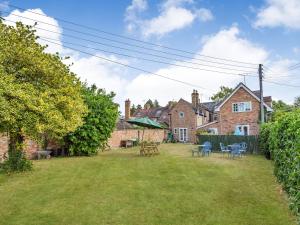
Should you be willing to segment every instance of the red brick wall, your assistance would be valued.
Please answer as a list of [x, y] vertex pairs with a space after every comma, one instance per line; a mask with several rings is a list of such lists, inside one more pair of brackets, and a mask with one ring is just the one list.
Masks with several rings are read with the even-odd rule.
[[[121, 140], [134, 139], [138, 139], [138, 138], [142, 139], [143, 131], [144, 130], [131, 129], [128, 129], [124, 130], [115, 130], [112, 134], [111, 138], [108, 140], [108, 144], [113, 148], [120, 147]], [[144, 132], [144, 136], [143, 140], [148, 141], [162, 142], [166, 137], [166, 131], [161, 129], [145, 129]]]
[[[219, 117], [220, 124], [219, 125], [219, 134], [227, 134], [231, 133], [235, 131], [236, 125], [248, 125], [250, 126], [249, 133], [250, 135], [254, 135], [258, 134], [259, 130], [259, 124], [258, 124], [260, 108], [260, 103], [251, 95], [245, 90], [241, 88], [221, 107]], [[252, 111], [248, 112], [232, 112], [232, 105], [233, 103], [242, 102], [248, 102], [246, 101], [251, 101], [252, 107]]]
[[[188, 142], [192, 142], [192, 143], [196, 142], [196, 130], [197, 118], [195, 112], [189, 103], [181, 99], [172, 110], [170, 113], [171, 115], [171, 124], [170, 128], [171, 128], [175, 139], [179, 141], [179, 130], [177, 130], [177, 134], [174, 134], [174, 128], [187, 128], [188, 138]], [[184, 118], [180, 118], [179, 114], [180, 112], [184, 112]]]
[[6, 152], [8, 151], [8, 139], [7, 135], [3, 134], [0, 134], [0, 155], [1, 155]]
[[[39, 149], [39, 147], [37, 143], [31, 140], [26, 138], [25, 141], [25, 151], [28, 158], [33, 158], [35, 156], [35, 152]], [[3, 153], [8, 151], [9, 142], [9, 138], [8, 136], [4, 134], [0, 134], [0, 153]]]

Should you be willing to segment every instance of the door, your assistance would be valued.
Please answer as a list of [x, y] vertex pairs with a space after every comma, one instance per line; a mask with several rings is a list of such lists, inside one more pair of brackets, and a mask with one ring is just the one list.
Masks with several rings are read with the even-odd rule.
[[188, 138], [187, 132], [187, 128], [179, 128], [179, 141], [182, 142], [187, 142]]

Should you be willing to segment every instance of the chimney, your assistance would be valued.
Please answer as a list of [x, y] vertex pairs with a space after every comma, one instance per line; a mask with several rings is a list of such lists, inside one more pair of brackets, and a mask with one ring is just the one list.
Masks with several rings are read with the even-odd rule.
[[197, 90], [193, 90], [193, 92], [191, 96], [192, 96], [192, 103], [193, 107], [197, 108], [199, 104], [199, 94]]
[[131, 117], [130, 113], [131, 103], [129, 99], [125, 100], [125, 120], [127, 120]]

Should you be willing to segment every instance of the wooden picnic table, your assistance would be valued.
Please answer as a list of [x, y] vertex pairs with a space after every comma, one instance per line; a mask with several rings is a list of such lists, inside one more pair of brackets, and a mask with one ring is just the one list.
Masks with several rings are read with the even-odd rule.
[[144, 142], [141, 144], [140, 155], [147, 156], [149, 156], [159, 154], [158, 145], [157, 143], [151, 142], [147, 143], [149, 142]]

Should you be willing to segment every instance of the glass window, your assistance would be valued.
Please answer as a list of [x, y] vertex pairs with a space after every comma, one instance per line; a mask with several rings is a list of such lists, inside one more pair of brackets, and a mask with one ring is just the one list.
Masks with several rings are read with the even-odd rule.
[[232, 106], [232, 111], [235, 112], [247, 112], [252, 110], [251, 103], [252, 102], [240, 102], [238, 103], [233, 103]]
[[180, 112], [179, 115], [180, 118], [184, 118], [184, 112]]

